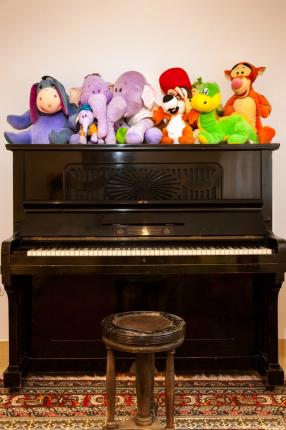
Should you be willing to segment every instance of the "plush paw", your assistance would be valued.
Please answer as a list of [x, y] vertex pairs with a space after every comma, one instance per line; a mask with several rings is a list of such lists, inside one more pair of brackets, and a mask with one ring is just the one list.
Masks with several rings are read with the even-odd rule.
[[125, 140], [127, 144], [139, 144], [143, 143], [144, 138], [143, 138], [142, 134], [139, 133], [135, 131], [128, 131], [126, 135]]
[[72, 134], [71, 130], [65, 129], [58, 131], [52, 130], [49, 135], [49, 142], [52, 144], [63, 144], [68, 143], [70, 138]]
[[16, 129], [21, 130], [28, 128], [31, 124], [31, 120], [30, 115], [28, 110], [27, 112], [22, 115], [8, 115], [7, 117], [7, 121], [12, 127]]
[[11, 143], [15, 143], [15, 138], [16, 134], [11, 132], [4, 132], [4, 136], [7, 142], [11, 144]]
[[25, 131], [26, 132], [18, 133], [8, 132], [4, 132], [4, 136], [7, 142], [11, 144], [30, 144], [31, 142], [31, 137], [29, 132]]
[[146, 143], [151, 144], [158, 144], [161, 142], [162, 136], [162, 132], [159, 128], [153, 127], [152, 127], [145, 132], [145, 139]]
[[80, 142], [80, 135], [78, 134], [74, 134], [70, 137], [69, 142], [71, 144], [79, 144]]

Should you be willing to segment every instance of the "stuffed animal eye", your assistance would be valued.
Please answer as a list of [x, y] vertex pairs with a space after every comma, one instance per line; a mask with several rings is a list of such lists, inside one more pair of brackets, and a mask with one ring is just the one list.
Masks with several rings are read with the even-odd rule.
[[115, 88], [115, 92], [117, 92], [117, 88]]
[[121, 89], [120, 87], [119, 92], [122, 92], [122, 88]]
[[95, 94], [95, 90], [93, 90], [92, 93]]
[[56, 94], [54, 94], [54, 97], [57, 98], [59, 96]]
[[209, 92], [207, 88], [204, 88], [201, 92], [202, 94], [207, 95], [208, 95]]

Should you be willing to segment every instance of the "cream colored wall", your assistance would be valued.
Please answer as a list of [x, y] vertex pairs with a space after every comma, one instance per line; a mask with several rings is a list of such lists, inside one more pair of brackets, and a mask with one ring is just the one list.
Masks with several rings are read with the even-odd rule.
[[[273, 106], [273, 112], [269, 121], [264, 121], [277, 129], [276, 141], [281, 143], [281, 148], [274, 156], [274, 232], [286, 238], [285, 212], [286, 154], [285, 140], [286, 124], [286, 86], [283, 80], [286, 68], [285, 46], [286, 40], [286, 0], [241, 0], [237, 3], [226, 0], [155, 0], [68, 0], [0, 0], [0, 56], [1, 60], [0, 77], [0, 133], [9, 128], [5, 120], [7, 113], [21, 113], [27, 109], [31, 84], [38, 81], [43, 74], [50, 74], [63, 82], [67, 89], [80, 84], [87, 73], [100, 72], [105, 79], [112, 81], [122, 72], [132, 69], [143, 72], [150, 82], [157, 85], [159, 74], [165, 69], [172, 66], [181, 66], [188, 71], [192, 80], [200, 76], [207, 80], [217, 81], [222, 89], [224, 100], [231, 95], [229, 84], [224, 78], [223, 70], [242, 60], [251, 62], [258, 66], [268, 66], [265, 75], [257, 80], [255, 88], [269, 98]], [[12, 154], [5, 150], [3, 136], [0, 150], [0, 196], [1, 208], [0, 241], [12, 234]], [[0, 340], [7, 339], [7, 299], [0, 296]], [[285, 289], [280, 296], [279, 337], [286, 338], [286, 318]]]

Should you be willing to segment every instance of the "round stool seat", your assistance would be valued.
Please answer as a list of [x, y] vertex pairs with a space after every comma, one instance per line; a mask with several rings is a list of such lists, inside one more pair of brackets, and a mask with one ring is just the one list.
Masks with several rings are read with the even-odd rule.
[[177, 316], [169, 313], [148, 311], [132, 311], [134, 312], [129, 312], [114, 314], [109, 316], [102, 321], [103, 331], [103, 336], [107, 339], [120, 344], [138, 346], [159, 346], [174, 343], [184, 338], [185, 328], [185, 324], [184, 320]]

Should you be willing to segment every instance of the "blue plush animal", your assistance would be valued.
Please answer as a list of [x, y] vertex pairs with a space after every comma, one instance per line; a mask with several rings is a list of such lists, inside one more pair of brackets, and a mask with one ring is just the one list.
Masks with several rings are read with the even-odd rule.
[[14, 144], [42, 144], [55, 143], [59, 144], [68, 142], [73, 132], [68, 125], [68, 118], [76, 111], [76, 107], [69, 103], [64, 87], [61, 83], [52, 77], [48, 76], [44, 76], [39, 83], [35, 83], [31, 88], [30, 97], [30, 109], [22, 115], [8, 115], [7, 120], [10, 125], [19, 130], [23, 130], [31, 126], [31, 128], [20, 133], [7, 132], [3, 133], [7, 141]]

